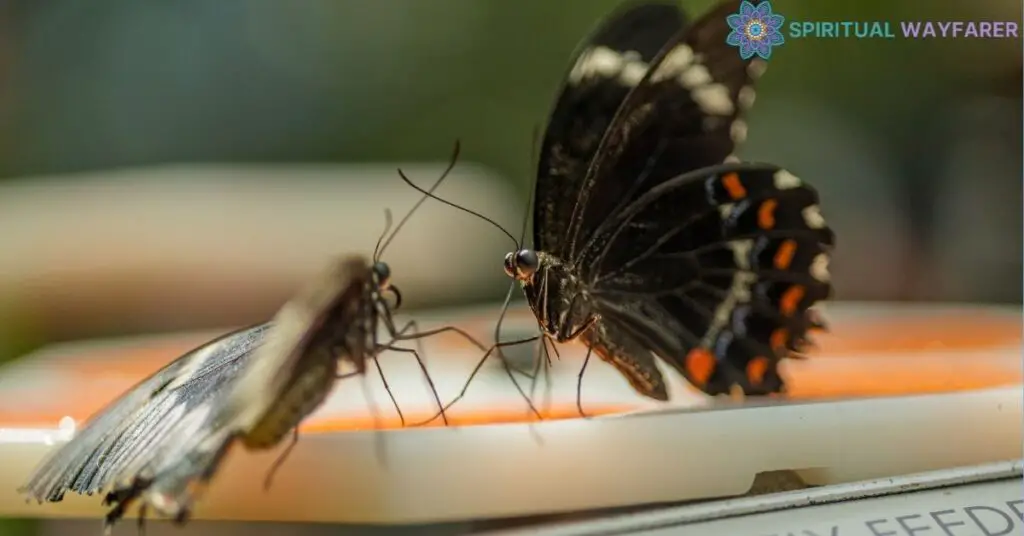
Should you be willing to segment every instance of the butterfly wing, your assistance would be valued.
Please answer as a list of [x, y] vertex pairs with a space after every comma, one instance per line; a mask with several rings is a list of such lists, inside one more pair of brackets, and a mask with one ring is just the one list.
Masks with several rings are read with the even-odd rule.
[[109, 486], [118, 473], [137, 458], [144, 456], [162, 442], [168, 430], [198, 404], [221, 390], [246, 362], [263, 339], [271, 324], [264, 324], [231, 333], [190, 351], [147, 378], [91, 418], [82, 430], [43, 461], [20, 491], [39, 501], [59, 502], [68, 490], [78, 493], [92, 494]]
[[201, 400], [173, 423], [165, 439], [145, 457], [140, 457], [121, 467], [121, 473], [106, 500], [113, 505], [107, 522], [116, 521], [130, 504], [137, 500], [180, 522], [188, 518], [193, 504], [217, 470], [225, 454], [239, 439], [251, 448], [268, 448], [277, 443], [326, 398], [336, 378], [336, 363], [339, 358], [352, 360], [358, 368], [372, 351], [367, 342], [375, 331], [376, 319], [368, 264], [363, 257], [353, 256], [330, 265], [324, 273], [307, 284], [277, 312], [272, 322], [274, 327], [248, 361], [230, 380], [231, 386]]
[[[272, 320], [275, 325], [274, 333], [258, 351], [251, 366], [246, 369], [230, 398], [231, 403], [237, 406], [224, 411], [237, 413], [230, 418], [238, 428], [249, 429], [261, 419], [281, 394], [290, 391], [298, 380], [304, 377], [311, 367], [320, 366], [311, 350], [326, 346], [337, 359], [349, 360], [360, 373], [365, 369], [365, 359], [371, 350], [366, 347], [366, 338], [375, 335], [377, 318], [373, 294], [371, 269], [366, 259], [356, 254], [329, 264], [324, 271], [301, 288], [296, 295], [283, 305]], [[344, 346], [347, 350], [338, 354], [332, 352]]]
[[605, 132], [584, 179], [572, 197], [576, 209], [564, 239], [562, 258], [570, 259], [582, 269], [596, 244], [604, 237], [597, 231], [606, 218], [657, 185], [687, 172], [724, 162], [745, 138], [743, 115], [753, 102], [755, 81], [765, 69], [763, 60], [741, 59], [736, 48], [725, 43], [730, 30], [726, 17], [739, 9], [740, 1], [730, 0], [719, 4], [691, 25], [676, 33], [664, 46], [652, 62], [645, 76], [625, 98]]
[[787, 171], [769, 164], [736, 163], [714, 166], [676, 177], [646, 192], [607, 220], [613, 231], [591, 261], [599, 268], [592, 285], [601, 313], [683, 373], [692, 384], [713, 395], [727, 392], [739, 385], [746, 394], [764, 394], [782, 391], [783, 383], [777, 372], [777, 361], [806, 347], [808, 330], [824, 327], [809, 307], [831, 295], [828, 264], [835, 237], [820, 213], [817, 191]]
[[562, 248], [578, 193], [582, 187], [588, 167], [609, 124], [628, 93], [645, 75], [649, 64], [669, 39], [682, 29], [685, 23], [685, 15], [674, 3], [630, 2], [616, 11], [581, 44], [572, 56], [572, 64], [550, 114], [539, 156], [534, 218], [535, 248], [558, 254]]

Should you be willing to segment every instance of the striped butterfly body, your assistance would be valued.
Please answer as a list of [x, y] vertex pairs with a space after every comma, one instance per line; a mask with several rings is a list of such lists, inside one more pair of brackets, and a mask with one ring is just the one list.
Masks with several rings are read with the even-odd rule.
[[827, 265], [835, 237], [820, 214], [816, 190], [787, 171], [770, 164], [740, 163], [733, 153], [747, 135], [742, 113], [754, 102], [753, 84], [765, 68], [762, 60], [742, 60], [734, 47], [727, 45], [727, 16], [739, 10], [739, 0], [722, 2], [691, 24], [674, 4], [635, 2], [616, 12], [581, 45], [553, 109], [541, 145], [534, 201], [534, 246], [507, 254], [503, 268], [520, 284], [545, 336], [560, 342], [578, 340], [620, 372], [637, 392], [656, 400], [668, 400], [667, 387], [655, 363], [655, 355], [682, 373], [690, 383], [708, 394], [770, 394], [785, 391], [777, 366], [782, 357], [796, 357], [807, 347], [809, 330], [826, 328], [811, 307], [832, 294]]
[[[239, 442], [249, 449], [267, 449], [277, 445], [326, 399], [338, 376], [338, 362], [350, 364], [358, 375], [366, 371], [366, 364], [383, 346], [377, 342], [377, 327], [382, 320], [392, 335], [400, 337], [389, 316], [401, 298], [390, 284], [388, 265], [352, 255], [333, 264], [281, 308], [271, 322], [232, 333], [189, 352], [145, 380], [95, 416], [80, 433], [42, 463], [21, 491], [39, 501], [61, 501], [66, 491], [89, 494], [106, 491], [105, 502], [113, 507], [107, 517], [108, 528], [135, 502], [140, 502], [144, 512], [149, 509], [183, 523], [188, 518], [192, 505], [230, 448]], [[396, 303], [391, 305], [384, 297], [388, 290], [395, 292]]]

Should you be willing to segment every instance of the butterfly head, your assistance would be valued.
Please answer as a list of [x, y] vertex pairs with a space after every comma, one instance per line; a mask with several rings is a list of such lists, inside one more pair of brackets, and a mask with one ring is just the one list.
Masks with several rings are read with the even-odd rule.
[[543, 252], [527, 249], [507, 253], [504, 260], [505, 273], [521, 283], [528, 302], [539, 322], [541, 328], [546, 335], [559, 342], [574, 340], [596, 321], [596, 316], [592, 314], [590, 300], [579, 279], [569, 267], [557, 258]]
[[529, 282], [540, 267], [540, 259], [536, 251], [529, 249], [523, 249], [506, 254], [504, 261], [504, 269], [507, 275], [519, 281], [525, 282]]
[[373, 285], [376, 287], [376, 291], [381, 293], [388, 292], [394, 295], [395, 302], [392, 308], [396, 309], [400, 307], [402, 300], [401, 294], [397, 288], [391, 284], [391, 273], [389, 265], [381, 261], [377, 261], [372, 265], [371, 269]]

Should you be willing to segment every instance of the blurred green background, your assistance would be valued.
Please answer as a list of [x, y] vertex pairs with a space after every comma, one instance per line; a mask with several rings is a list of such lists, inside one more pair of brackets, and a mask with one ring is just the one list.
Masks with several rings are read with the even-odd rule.
[[[534, 179], [530, 148], [532, 128], [542, 125], [576, 42], [619, 2], [612, 0], [308, 0], [288, 2], [266, 0], [54, 2], [8, 0], [0, 3], [0, 185], [44, 181], [63, 174], [187, 163], [382, 163], [445, 160], [453, 140], [462, 139], [463, 159], [494, 171], [525, 198]], [[1021, 40], [913, 40], [791, 39], [775, 53], [759, 86], [743, 157], [784, 164], [820, 188], [826, 215], [837, 231], [839, 249], [833, 262], [838, 299], [1021, 302], [1022, 240]], [[820, 2], [777, 0], [774, 11], [794, 20], [1020, 20], [1021, 3], [1001, 0]], [[39, 306], [12, 275], [0, 289], [0, 362], [53, 340], [71, 337], [59, 302]], [[3, 236], [31, 236], [35, 230], [9, 218], [0, 241], [0, 284], [7, 274]], [[451, 303], [499, 298], [506, 287], [495, 284], [492, 294], [461, 297], [453, 285]], [[34, 534], [36, 524], [7, 521], [0, 534]], [[711, 1], [683, 2], [691, 15], [706, 10]], [[251, 312], [258, 319], [273, 308]], [[103, 303], [91, 313], [105, 315]], [[178, 322], [175, 327], [207, 327]]]

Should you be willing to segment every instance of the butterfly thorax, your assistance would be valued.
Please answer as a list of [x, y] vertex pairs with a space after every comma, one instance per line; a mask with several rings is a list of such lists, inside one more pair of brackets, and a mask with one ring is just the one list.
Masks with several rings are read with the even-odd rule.
[[530, 306], [537, 318], [541, 328], [546, 335], [558, 342], [567, 342], [575, 339], [597, 321], [597, 317], [593, 311], [592, 299], [581, 278], [572, 267], [553, 255], [543, 252], [537, 252], [537, 268], [529, 277], [519, 278]]
[[[312, 285], [282, 308], [275, 317], [275, 328], [264, 348], [276, 346], [275, 353], [292, 356], [286, 361], [287, 366], [278, 367], [266, 393], [251, 394], [247, 399], [272, 398], [274, 403], [259, 405], [262, 409], [248, 425], [243, 424], [242, 442], [249, 448], [267, 448], [278, 443], [307, 416], [323, 403], [331, 391], [338, 375], [338, 364], [349, 363], [359, 374], [365, 370], [365, 362], [373, 347], [373, 335], [376, 329], [376, 309], [369, 273], [360, 258], [338, 266], [338, 273], [331, 273], [317, 284]], [[307, 326], [319, 326], [308, 331]]]
[[291, 382], [289, 387], [249, 431], [242, 438], [243, 445], [251, 449], [260, 449], [269, 448], [277, 444], [308, 415], [323, 403], [331, 391], [336, 380], [337, 358], [328, 347], [320, 347], [312, 351], [308, 365]]

